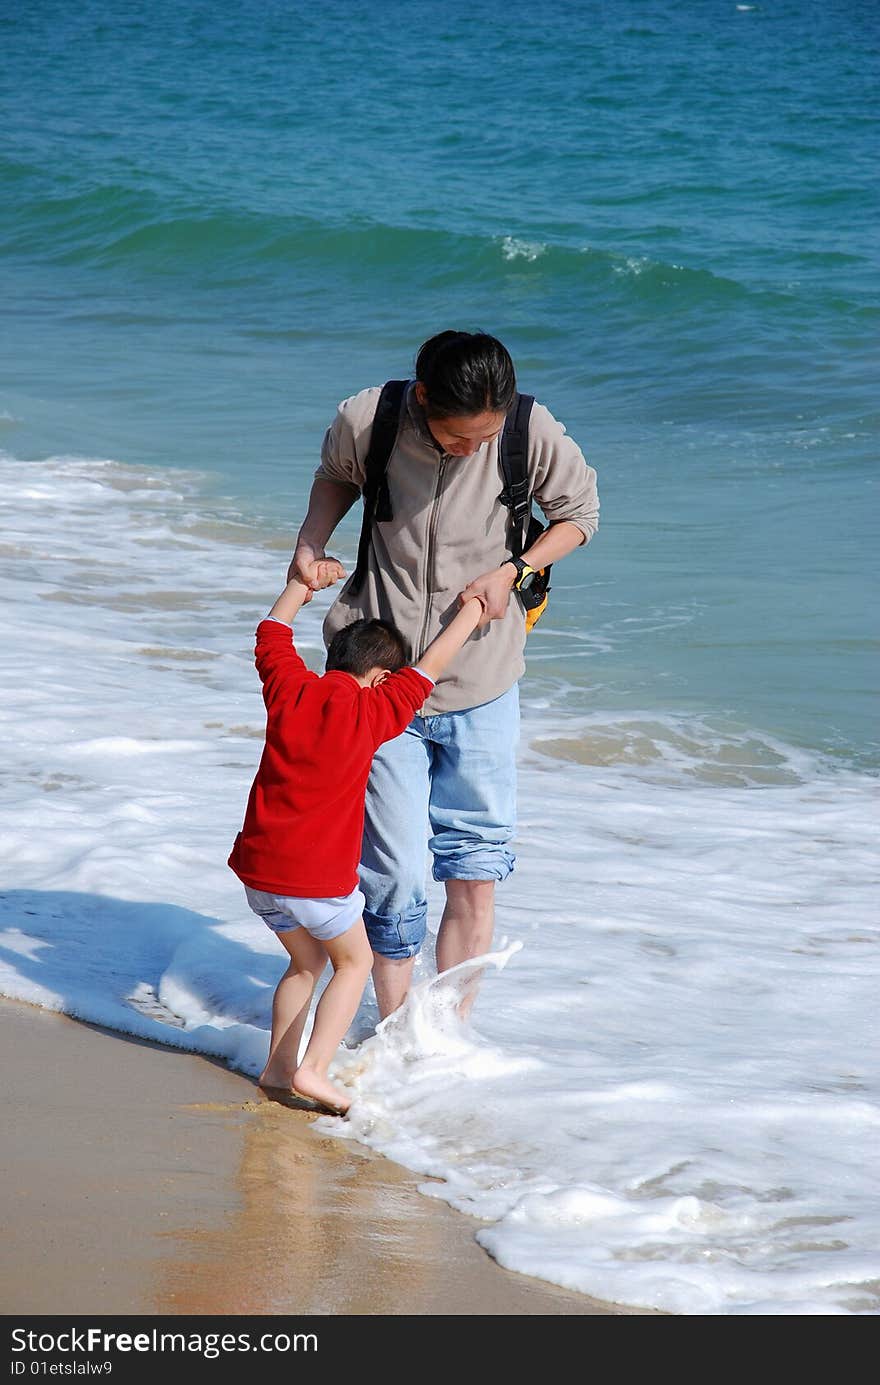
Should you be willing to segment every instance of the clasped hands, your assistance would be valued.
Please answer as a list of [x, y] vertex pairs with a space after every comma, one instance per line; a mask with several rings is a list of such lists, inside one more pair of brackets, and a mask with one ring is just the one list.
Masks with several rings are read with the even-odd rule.
[[[505, 564], [474, 579], [459, 595], [459, 604], [463, 605], [468, 599], [477, 598], [481, 603], [484, 612], [476, 628], [482, 628], [493, 620], [502, 618], [506, 612], [516, 572], [512, 564]], [[343, 566], [337, 559], [320, 554], [308, 547], [300, 547], [295, 553], [288, 572], [288, 580], [296, 578], [310, 590], [303, 603], [312, 599], [314, 593], [345, 579], [347, 575]]]

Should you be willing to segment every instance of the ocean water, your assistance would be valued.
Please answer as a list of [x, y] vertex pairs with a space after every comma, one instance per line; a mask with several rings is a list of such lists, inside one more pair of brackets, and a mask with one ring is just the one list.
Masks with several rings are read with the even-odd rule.
[[[522, 4], [339, 6], [88, 3], [0, 7], [0, 283], [0, 581], [3, 591], [0, 992], [260, 1070], [280, 949], [249, 915], [225, 861], [261, 748], [262, 706], [251, 661], [252, 629], [281, 584], [323, 434], [340, 397], [409, 369], [420, 341], [446, 325], [495, 331], [512, 349], [521, 379], [575, 435], [599, 475], [603, 522], [595, 541], [557, 567], [550, 609], [527, 644], [517, 872], [499, 893], [497, 940], [470, 1032], [452, 1018], [458, 977], [435, 979], [428, 949], [407, 1011], [379, 1028], [369, 994], [337, 1065], [356, 1097], [350, 1121], [325, 1123], [425, 1174], [425, 1190], [482, 1219], [479, 1242], [504, 1265], [605, 1298], [683, 1313], [877, 1313], [880, 1237], [869, 1150], [877, 1146], [877, 436], [877, 89], [880, 24], [873, 4], [601, 3]], [[317, 668], [324, 595], [303, 613], [299, 636]], [[336, 550], [352, 561], [356, 514], [341, 525]]]

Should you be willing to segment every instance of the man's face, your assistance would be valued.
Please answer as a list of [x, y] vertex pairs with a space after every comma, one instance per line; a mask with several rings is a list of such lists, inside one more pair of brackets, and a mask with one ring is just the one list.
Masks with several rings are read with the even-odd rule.
[[[437, 443], [448, 454], [460, 457], [472, 455], [485, 443], [497, 437], [503, 426], [506, 416], [504, 412], [487, 411], [476, 415], [458, 416], [439, 418], [428, 417], [427, 421], [431, 433]], [[424, 388], [419, 381], [416, 386], [416, 396], [422, 406], [427, 405]]]
[[446, 453], [459, 457], [469, 456], [474, 453], [484, 444], [497, 437], [504, 425], [505, 413], [485, 412], [474, 416], [453, 417], [438, 419], [428, 417], [428, 425], [433, 437]]

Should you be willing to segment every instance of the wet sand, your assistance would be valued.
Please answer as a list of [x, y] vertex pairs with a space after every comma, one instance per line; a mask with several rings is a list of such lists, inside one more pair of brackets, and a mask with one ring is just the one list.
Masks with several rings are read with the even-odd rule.
[[312, 1115], [266, 1100], [251, 1081], [210, 1060], [151, 1044], [16, 1002], [0, 1000], [3, 1186], [0, 1207], [5, 1234], [0, 1262], [0, 1313], [9, 1314], [276, 1315], [618, 1315], [632, 1312], [502, 1269], [473, 1240], [480, 1223], [417, 1191], [425, 1180], [362, 1147], [317, 1133]]

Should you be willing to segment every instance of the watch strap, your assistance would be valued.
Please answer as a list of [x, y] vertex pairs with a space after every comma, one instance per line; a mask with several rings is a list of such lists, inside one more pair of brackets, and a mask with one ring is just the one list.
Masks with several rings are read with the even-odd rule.
[[519, 589], [525, 577], [535, 572], [535, 571], [523, 558], [511, 556], [504, 560], [507, 563], [511, 563], [515, 568], [516, 572], [516, 576], [514, 580], [514, 589]]

